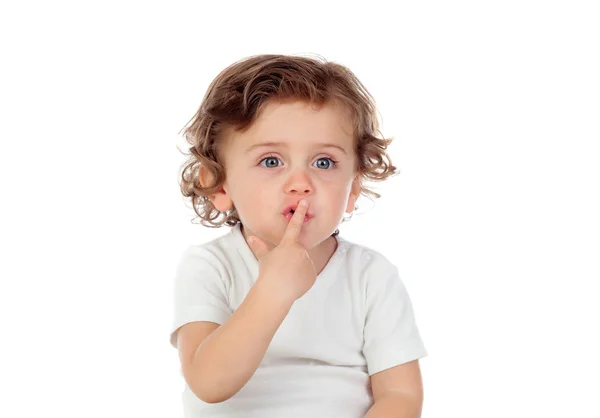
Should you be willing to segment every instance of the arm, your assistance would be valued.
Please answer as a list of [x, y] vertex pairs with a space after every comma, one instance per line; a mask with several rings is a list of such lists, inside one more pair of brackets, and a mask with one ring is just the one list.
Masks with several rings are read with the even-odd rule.
[[287, 315], [293, 303], [275, 297], [257, 280], [242, 303], [227, 321], [216, 329], [202, 341], [192, 357], [183, 367], [187, 382], [194, 394], [205, 402], [214, 403], [222, 402], [233, 396], [243, 387], [256, 371], [275, 333]]
[[371, 376], [371, 384], [375, 403], [373, 405], [365, 416], [365, 418], [420, 418], [421, 416], [423, 401], [423, 392], [422, 379], [418, 360], [414, 360], [382, 371]]

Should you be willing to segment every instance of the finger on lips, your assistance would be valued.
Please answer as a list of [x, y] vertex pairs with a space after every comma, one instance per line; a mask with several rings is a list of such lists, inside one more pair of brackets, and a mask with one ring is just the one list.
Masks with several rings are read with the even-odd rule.
[[304, 222], [305, 215], [307, 211], [308, 207], [307, 201], [301, 201], [293, 215], [287, 227], [287, 233], [284, 235], [293, 240], [298, 236]]
[[303, 223], [307, 210], [308, 205], [307, 204], [305, 200], [301, 201], [296, 210], [294, 213], [293, 218], [295, 217], [297, 222]]

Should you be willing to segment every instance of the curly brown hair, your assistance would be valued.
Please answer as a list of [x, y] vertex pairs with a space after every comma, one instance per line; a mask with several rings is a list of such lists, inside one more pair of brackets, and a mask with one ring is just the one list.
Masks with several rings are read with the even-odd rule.
[[[243, 132], [256, 120], [261, 110], [269, 100], [298, 100], [321, 106], [331, 101], [338, 101], [346, 105], [350, 111], [354, 125], [354, 150], [357, 157], [356, 171], [361, 187], [359, 194], [378, 198], [382, 195], [364, 186], [364, 180], [382, 181], [398, 173], [385, 149], [393, 140], [381, 137], [374, 99], [357, 77], [347, 67], [326, 60], [320, 56], [313, 58], [301, 56], [265, 54], [247, 57], [228, 66], [210, 84], [197, 112], [182, 130], [186, 141], [191, 145], [185, 155], [189, 157], [181, 167], [181, 192], [186, 198], [190, 198], [194, 211], [206, 227], [234, 226], [240, 222], [235, 206], [226, 212], [218, 211], [209, 197], [222, 189], [225, 179], [225, 169], [221, 146], [229, 129]], [[201, 167], [213, 180], [211, 185], [202, 184], [200, 177]]]

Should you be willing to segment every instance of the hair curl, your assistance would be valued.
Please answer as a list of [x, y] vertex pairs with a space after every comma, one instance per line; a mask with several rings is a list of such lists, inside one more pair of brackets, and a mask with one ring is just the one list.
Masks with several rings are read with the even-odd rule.
[[[247, 57], [228, 66], [211, 82], [196, 113], [183, 129], [185, 139], [191, 146], [185, 155], [189, 157], [181, 167], [181, 179], [180, 188], [184, 197], [190, 198], [194, 210], [200, 219], [200, 223], [207, 227], [234, 226], [241, 221], [234, 206], [226, 212], [217, 210], [209, 197], [220, 190], [225, 180], [224, 159], [220, 151], [227, 130], [245, 131], [257, 118], [260, 111], [268, 101], [274, 99], [283, 100], [292, 99], [320, 105], [335, 101], [345, 104], [350, 111], [354, 126], [354, 148], [357, 158], [357, 171], [361, 187], [360, 194], [380, 198], [380, 194], [364, 186], [364, 180], [382, 181], [398, 173], [385, 149], [393, 140], [381, 137], [374, 99], [357, 77], [347, 67], [326, 60], [320, 56], [314, 58], [286, 55], [265, 54]], [[213, 176], [213, 185], [201, 185], [199, 174], [202, 166]]]

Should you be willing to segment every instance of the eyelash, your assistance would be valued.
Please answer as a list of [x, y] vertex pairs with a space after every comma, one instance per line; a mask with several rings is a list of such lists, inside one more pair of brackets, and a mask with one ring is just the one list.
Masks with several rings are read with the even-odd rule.
[[[328, 159], [331, 163], [330, 168], [328, 169], [323, 169], [324, 171], [336, 169], [338, 165], [338, 161], [331, 159], [333, 158], [327, 157], [321, 157], [317, 160], [324, 159]], [[262, 162], [268, 159], [272, 158], [280, 160], [279, 159], [279, 158], [273, 155], [270, 155], [265, 157], [259, 161], [259, 165], [262, 165]], [[273, 168], [271, 167], [264, 167], [267, 168]]]

